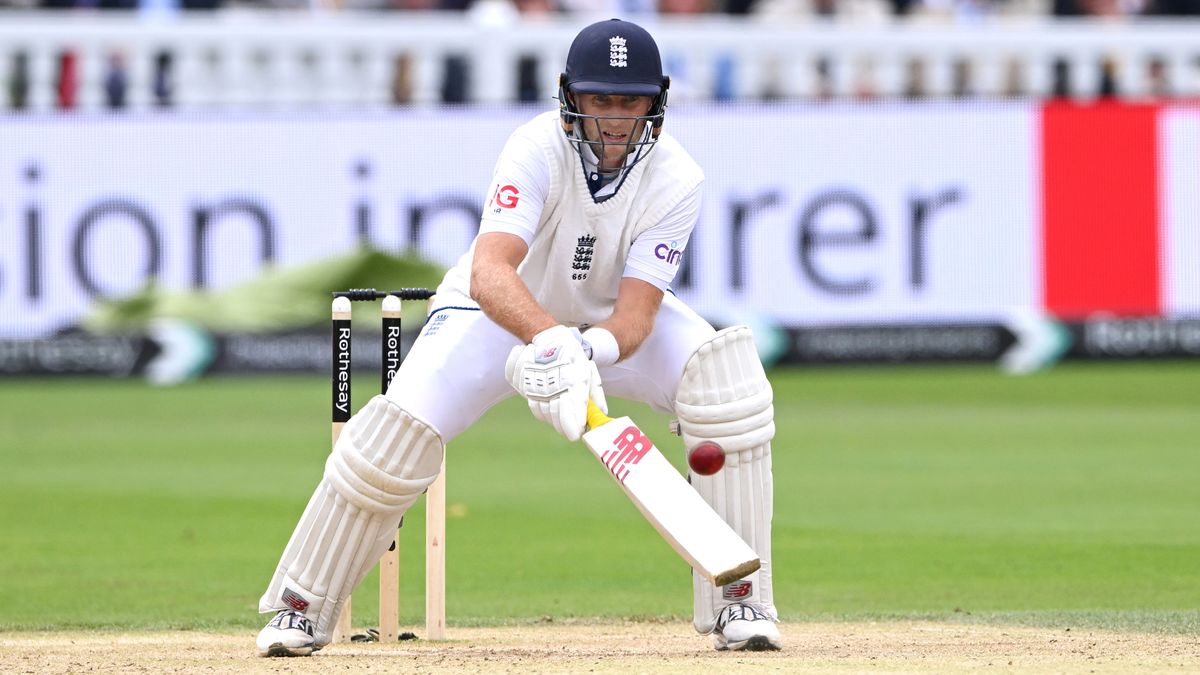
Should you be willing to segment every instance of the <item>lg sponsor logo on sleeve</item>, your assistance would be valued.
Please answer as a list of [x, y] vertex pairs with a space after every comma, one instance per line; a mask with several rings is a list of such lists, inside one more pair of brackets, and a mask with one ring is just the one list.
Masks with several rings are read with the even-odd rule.
[[489, 202], [489, 205], [494, 213], [500, 213], [502, 209], [511, 209], [516, 207], [519, 201], [519, 192], [518, 188], [510, 184], [501, 186], [498, 183]]

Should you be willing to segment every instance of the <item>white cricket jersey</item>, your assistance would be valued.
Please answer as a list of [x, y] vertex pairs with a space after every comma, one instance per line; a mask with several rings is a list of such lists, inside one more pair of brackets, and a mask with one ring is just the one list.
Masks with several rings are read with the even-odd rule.
[[[610, 317], [622, 277], [635, 277], [664, 290], [673, 281], [699, 214], [703, 172], [677, 141], [664, 131], [650, 153], [635, 164], [615, 195], [597, 204], [589, 191], [581, 159], [564, 134], [557, 110], [538, 116], [514, 132], [499, 157], [483, 214], [480, 233], [505, 232], [521, 237], [530, 248], [517, 272], [538, 302], [562, 323], [573, 326], [597, 323]], [[470, 273], [475, 243], [447, 273], [437, 292], [437, 305], [477, 307], [470, 294]]]

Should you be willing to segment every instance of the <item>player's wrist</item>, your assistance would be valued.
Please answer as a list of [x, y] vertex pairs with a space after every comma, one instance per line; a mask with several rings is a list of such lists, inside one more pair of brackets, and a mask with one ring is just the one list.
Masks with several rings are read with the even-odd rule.
[[526, 344], [532, 344], [536, 342], [540, 342], [550, 338], [561, 337], [561, 331], [568, 330], [564, 325], [556, 323], [552, 323], [541, 327], [533, 329], [529, 338]]
[[582, 333], [582, 337], [586, 345], [584, 349], [591, 352], [590, 358], [599, 367], [605, 367], [615, 364], [620, 358], [619, 347], [614, 335], [606, 329], [599, 327], [591, 327]]

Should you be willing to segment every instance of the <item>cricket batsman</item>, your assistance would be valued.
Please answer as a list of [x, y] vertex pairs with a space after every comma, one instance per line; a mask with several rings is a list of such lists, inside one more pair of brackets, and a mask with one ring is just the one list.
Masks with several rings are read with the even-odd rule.
[[716, 440], [726, 453], [725, 468], [711, 476], [692, 475], [692, 486], [761, 558], [760, 570], [722, 588], [693, 573], [694, 627], [720, 650], [776, 650], [781, 646], [772, 591], [771, 542], [772, 496], [771, 443], [774, 433], [772, 392], [747, 326], [716, 330], [668, 291], [699, 216], [703, 179], [701, 168], [664, 128], [669, 81], [663, 74], [659, 50], [650, 33], [635, 24], [615, 19], [586, 26], [573, 41], [559, 85], [559, 110], [539, 115], [512, 133], [495, 166], [478, 236], [439, 286], [426, 323], [388, 394], [376, 396], [347, 424], [260, 600], [260, 612], [274, 614], [256, 640], [262, 656], [304, 656], [328, 645], [343, 603], [391, 544], [402, 515], [437, 476], [447, 443], [514, 391], [527, 399], [531, 413], [573, 442], [583, 435], [588, 398], [606, 410], [605, 393], [641, 401], [676, 416], [686, 448]]

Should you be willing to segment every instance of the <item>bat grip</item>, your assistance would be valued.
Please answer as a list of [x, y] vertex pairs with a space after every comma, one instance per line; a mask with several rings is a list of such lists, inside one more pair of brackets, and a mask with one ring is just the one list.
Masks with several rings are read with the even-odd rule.
[[595, 429], [613, 420], [605, 414], [590, 398], [587, 405], [587, 424], [589, 429]]

